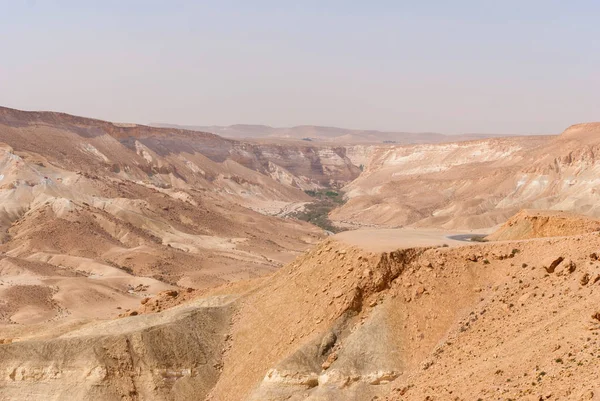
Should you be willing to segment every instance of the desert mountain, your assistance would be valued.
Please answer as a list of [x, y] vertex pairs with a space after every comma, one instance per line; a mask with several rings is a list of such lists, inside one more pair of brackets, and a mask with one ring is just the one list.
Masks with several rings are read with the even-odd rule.
[[470, 134], [448, 135], [426, 132], [420, 133], [398, 132], [391, 132], [372, 130], [359, 130], [309, 125], [290, 127], [273, 127], [265, 125], [257, 125], [239, 124], [227, 126], [204, 126], [164, 124], [154, 123], [153, 126], [159, 127], [174, 128], [214, 133], [227, 138], [242, 139], [287, 140], [300, 140], [342, 144], [342, 145], [355, 144], [375, 144], [388, 143], [407, 144], [453, 142], [495, 137], [500, 135], [474, 133]]
[[355, 232], [327, 240], [266, 279], [229, 285], [200, 294], [196, 299], [163, 311], [178, 294], [172, 291], [144, 301], [138, 315], [115, 320], [33, 327], [14, 325], [3, 330], [4, 345], [0, 345], [0, 366], [7, 374], [0, 379], [1, 399], [33, 399], [43, 394], [45, 399], [162, 400], [341, 400], [474, 399], [514, 399], [537, 400], [550, 394], [557, 399], [593, 399], [600, 389], [597, 365], [600, 325], [599, 303], [600, 267], [597, 255], [600, 243], [597, 233], [554, 239], [533, 239], [515, 242], [494, 242], [465, 246], [449, 240], [449, 248], [438, 245], [412, 246], [399, 229], [386, 233], [406, 245], [383, 250], [371, 247], [368, 233]]
[[[322, 230], [295, 220], [284, 220], [268, 216], [311, 200], [299, 187], [305, 185], [310, 188], [350, 179], [360, 171], [345, 157], [330, 149], [301, 148], [285, 149], [284, 167], [274, 163], [280, 156], [278, 147], [263, 149], [204, 133], [115, 124], [56, 113], [32, 113], [3, 108], [0, 112], [0, 209], [1, 261], [0, 292], [3, 296], [0, 317], [5, 322], [40, 322], [65, 316], [104, 317], [120, 314], [118, 307], [126, 309], [139, 303], [140, 297], [177, 287], [205, 287], [238, 279], [256, 277], [272, 271], [321, 238]], [[296, 164], [291, 154], [304, 152]]]
[[375, 149], [365, 172], [345, 188], [349, 201], [331, 215], [334, 220], [353, 224], [377, 226], [414, 226], [472, 229], [489, 227], [502, 223], [521, 209], [546, 209], [572, 211], [596, 217], [600, 216], [597, 176], [600, 166], [597, 156], [600, 150], [600, 123], [574, 125], [558, 136], [511, 137], [459, 143], [400, 146]]
[[[494, 138], [466, 142], [406, 145], [338, 144], [227, 139], [207, 132], [105, 122], [58, 113], [29, 112], [0, 108], [0, 373], [0, 400], [308, 400], [594, 400], [600, 396], [598, 361], [600, 354], [600, 244], [596, 181], [600, 124], [575, 125], [559, 136]], [[342, 187], [348, 201], [330, 214], [340, 224], [362, 228], [326, 237], [324, 230], [290, 217], [289, 212], [312, 202], [310, 192], [335, 192]], [[472, 236], [456, 228], [493, 230], [503, 224], [483, 242], [464, 241]]]
[[600, 221], [592, 217], [565, 212], [544, 210], [523, 210], [511, 218], [492, 234], [485, 238], [490, 241], [528, 239], [532, 238], [551, 237], [569, 236], [582, 234], [592, 232], [600, 232]]

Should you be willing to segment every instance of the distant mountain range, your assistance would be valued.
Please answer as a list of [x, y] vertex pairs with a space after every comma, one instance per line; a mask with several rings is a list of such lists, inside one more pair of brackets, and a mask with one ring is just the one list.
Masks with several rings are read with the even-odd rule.
[[151, 123], [154, 127], [182, 129], [214, 133], [227, 138], [242, 139], [254, 138], [267, 139], [298, 140], [341, 143], [349, 144], [360, 143], [387, 143], [408, 144], [454, 142], [508, 136], [497, 134], [481, 134], [475, 133], [454, 135], [426, 132], [420, 133], [398, 132], [391, 132], [372, 130], [359, 130], [320, 126], [306, 125], [291, 127], [273, 127], [265, 125], [259, 125], [239, 124], [227, 126], [206, 126], [182, 125], [158, 123]]

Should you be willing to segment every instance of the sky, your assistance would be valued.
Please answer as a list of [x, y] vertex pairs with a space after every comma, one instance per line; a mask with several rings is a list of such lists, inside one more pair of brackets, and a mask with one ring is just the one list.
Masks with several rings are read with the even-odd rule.
[[49, 110], [121, 122], [149, 123], [156, 122], [192, 125], [264, 124], [274, 126], [321, 125], [349, 128], [416, 132], [525, 134], [558, 133], [575, 123], [600, 120], [600, 1], [510, 0], [446, 1], [359, 1], [345, 0], [261, 1], [45, 0], [0, 0], [0, 105], [25, 110]]

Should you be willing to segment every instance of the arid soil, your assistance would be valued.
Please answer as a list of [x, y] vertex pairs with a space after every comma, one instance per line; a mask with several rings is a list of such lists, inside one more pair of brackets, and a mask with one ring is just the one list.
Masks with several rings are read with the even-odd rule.
[[511, 218], [492, 234], [486, 237], [487, 240], [495, 241], [504, 240], [514, 240], [534, 238], [569, 236], [593, 232], [600, 232], [600, 220], [588, 216], [558, 211], [530, 210], [523, 210]]
[[[242, 285], [232, 284], [207, 292], [170, 310], [168, 300], [182, 295], [164, 292], [159, 298], [160, 313], [146, 307], [154, 300], [144, 300], [136, 316], [84, 324], [74, 327], [57, 327], [26, 336], [16, 327], [4, 333], [1, 364], [8, 374], [2, 383], [4, 399], [31, 397], [44, 391], [49, 399], [65, 399], [67, 387], [76, 384], [78, 399], [150, 399], [271, 400], [294, 399], [368, 400], [375, 399], [532, 399], [591, 399], [600, 391], [597, 364], [600, 327], [598, 315], [600, 276], [600, 237], [595, 233], [578, 236], [495, 242], [454, 247], [428, 246], [403, 248], [400, 242], [386, 251], [363, 249], [339, 239], [329, 239], [271, 276]], [[197, 355], [184, 350], [190, 347], [203, 350]], [[43, 346], [43, 355], [35, 350]], [[73, 350], [70, 358], [65, 349]]]
[[[557, 137], [496, 138], [472, 142], [410, 146], [306, 145], [228, 140], [208, 133], [111, 123], [65, 115], [0, 109], [0, 400], [272, 400], [600, 400], [600, 237], [595, 185], [598, 124], [576, 125]], [[304, 190], [343, 187], [350, 199], [329, 217], [357, 229], [327, 237], [323, 230], [288, 216], [311, 200]], [[476, 234], [487, 242], [460, 241]]]
[[546, 209], [567, 211], [600, 217], [600, 193], [597, 189], [597, 177], [600, 167], [598, 156], [600, 149], [600, 123], [574, 125], [558, 136], [511, 137], [458, 143], [396, 146], [374, 150], [365, 172], [343, 189], [349, 199], [345, 205], [332, 213], [331, 218], [339, 223], [348, 223], [354, 226], [388, 227], [411, 226], [453, 229], [475, 229], [491, 227], [502, 223], [522, 209]]
[[[285, 208], [311, 200], [301, 189], [273, 179], [268, 173], [248, 168], [238, 162], [240, 145], [210, 134], [170, 131], [137, 126], [125, 126], [55, 113], [32, 113], [0, 108], [0, 324], [35, 324], [49, 321], [115, 317], [138, 305], [140, 300], [161, 291], [191, 288], [208, 288], [225, 283], [269, 274], [324, 237], [322, 230], [298, 221], [270, 216], [279, 212], [276, 205]], [[314, 186], [321, 179], [322, 171], [314, 177]], [[215, 157], [215, 148], [224, 155]]]

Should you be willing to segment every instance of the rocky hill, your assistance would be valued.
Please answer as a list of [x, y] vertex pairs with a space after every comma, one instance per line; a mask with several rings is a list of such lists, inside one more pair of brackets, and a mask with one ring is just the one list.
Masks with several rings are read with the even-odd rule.
[[599, 166], [596, 156], [600, 149], [600, 122], [573, 126], [558, 136], [536, 137], [516, 137], [459, 143], [404, 146], [376, 149], [365, 172], [344, 188], [349, 200], [345, 205], [332, 213], [331, 218], [339, 223], [350, 223], [354, 225], [383, 226], [389, 227], [411, 225], [425, 227], [463, 228], [468, 229], [491, 227], [502, 223], [521, 209], [546, 209], [570, 211], [600, 218], [600, 195], [596, 178]]
[[55, 113], [32, 113], [0, 108], [0, 296], [0, 322], [25, 324], [65, 319], [115, 316], [137, 304], [142, 297], [178, 287], [201, 288], [268, 274], [323, 237], [323, 231], [304, 223], [269, 216], [289, 206], [311, 201], [299, 188], [281, 182], [236, 161], [235, 146], [243, 146], [211, 134], [163, 130], [140, 126], [127, 126]]
[[577, 235], [592, 232], [600, 232], [600, 220], [586, 216], [571, 213], [556, 211], [532, 210], [523, 210], [511, 218], [496, 231], [485, 238], [488, 240], [494, 241], [503, 240], [514, 240], [535, 238], [567, 236]]
[[[596, 233], [560, 239], [491, 243], [454, 247], [425, 246], [383, 251], [351, 245], [343, 239], [327, 240], [268, 278], [209, 291], [180, 306], [155, 313], [166, 299], [180, 295], [171, 291], [154, 300], [144, 301], [138, 315], [115, 320], [66, 326], [40, 326], [26, 333], [18, 326], [3, 330], [4, 344], [0, 346], [0, 368], [8, 373], [0, 379], [3, 390], [0, 399], [29, 399], [43, 393], [47, 400], [75, 397], [82, 400], [145, 399], [271, 400], [426, 399], [539, 399], [550, 394], [557, 399], [591, 399], [598, 391], [597, 353], [600, 346], [599, 294], [600, 264], [592, 255], [600, 249], [600, 238]], [[160, 306], [156, 309], [144, 308], [149, 302]]]
[[[141, 171], [134, 171], [136, 178], [147, 179], [149, 175], [157, 175], [164, 180], [164, 175], [171, 175], [197, 185], [218, 179], [218, 171], [198, 169], [196, 165], [207, 164], [215, 169], [214, 164], [221, 164], [228, 161], [230, 166], [239, 165], [268, 177], [285, 185], [303, 189], [327, 186], [337, 186], [345, 184], [358, 176], [360, 169], [346, 155], [345, 146], [322, 146], [303, 143], [293, 145], [261, 144], [231, 140], [209, 133], [176, 129], [164, 129], [132, 124], [119, 124], [51, 112], [28, 112], [0, 107], [0, 122], [3, 127], [1, 141], [20, 150], [40, 151], [36, 143], [31, 140], [35, 137], [48, 155], [57, 158], [62, 157], [66, 163], [77, 164], [92, 155], [92, 167], [101, 167], [100, 171], [121, 169], [133, 163]], [[51, 142], [56, 139], [65, 140], [71, 138], [88, 147], [87, 152], [80, 149], [60, 149]], [[125, 147], [136, 155], [132, 158], [119, 158], [127, 154], [117, 144]], [[109, 160], [105, 160], [111, 151], [115, 154]], [[173, 183], [160, 181], [164, 185]]]
[[[446, 144], [339, 146], [225, 139], [209, 133], [104, 122], [61, 114], [0, 109], [0, 373], [0, 400], [271, 400], [588, 400], [600, 397], [598, 361], [600, 345], [600, 246], [597, 183], [600, 124], [576, 125], [556, 137], [515, 137]], [[376, 225], [327, 237], [322, 229], [285, 216], [311, 199], [308, 194], [328, 192], [338, 201], [342, 195], [329, 189], [342, 185], [349, 200], [330, 215], [346, 226]], [[487, 233], [506, 221], [486, 242], [471, 242], [474, 227]]]

